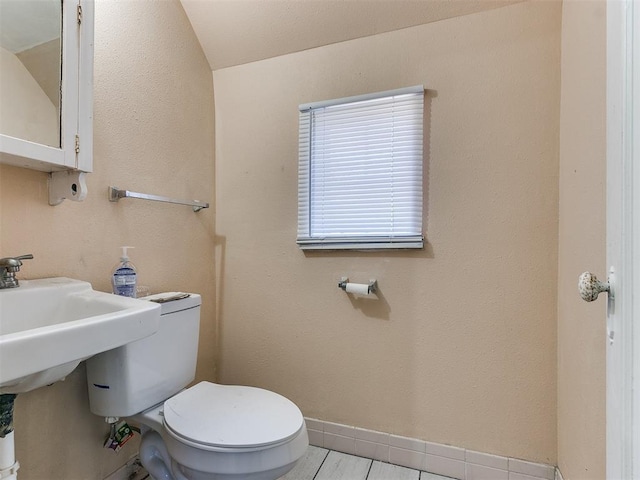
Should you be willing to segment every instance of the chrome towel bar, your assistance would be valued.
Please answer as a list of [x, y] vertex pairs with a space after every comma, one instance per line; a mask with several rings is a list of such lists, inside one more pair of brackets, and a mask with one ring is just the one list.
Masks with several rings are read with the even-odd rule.
[[187, 201], [174, 199], [168, 197], [142, 193], [134, 192], [126, 190], [121, 190], [116, 187], [110, 186], [109, 189], [109, 201], [116, 202], [121, 198], [135, 198], [154, 201], [176, 204], [191, 206], [194, 212], [197, 212], [204, 208], [209, 208], [209, 203], [192, 200]]

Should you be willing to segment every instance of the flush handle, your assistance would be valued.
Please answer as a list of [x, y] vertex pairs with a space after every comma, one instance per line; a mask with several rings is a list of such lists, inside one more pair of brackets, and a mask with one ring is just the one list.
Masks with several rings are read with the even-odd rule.
[[599, 294], [603, 292], [611, 293], [609, 280], [605, 283], [600, 281], [595, 275], [589, 272], [584, 272], [579, 276], [578, 287], [581, 298], [587, 302], [591, 302], [597, 299]]

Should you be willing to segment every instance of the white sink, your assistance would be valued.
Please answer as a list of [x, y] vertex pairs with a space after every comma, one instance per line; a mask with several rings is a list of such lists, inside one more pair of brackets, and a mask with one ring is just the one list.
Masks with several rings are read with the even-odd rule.
[[76, 368], [80, 362], [94, 355], [151, 335], [157, 331], [160, 317], [160, 304], [94, 291], [90, 283], [61, 277], [36, 280], [20, 280], [20, 287], [0, 290], [0, 394], [26, 392], [62, 379]]

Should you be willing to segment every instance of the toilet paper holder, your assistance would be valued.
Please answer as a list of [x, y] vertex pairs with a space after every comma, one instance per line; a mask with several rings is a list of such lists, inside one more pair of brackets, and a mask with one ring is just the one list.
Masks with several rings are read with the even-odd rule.
[[[359, 287], [366, 287], [367, 294], [372, 294], [377, 292], [378, 286], [376, 279], [371, 279], [368, 284], [350, 284]], [[338, 287], [347, 292], [347, 288], [347, 284], [350, 283], [348, 277], [342, 277], [340, 282], [338, 283]]]

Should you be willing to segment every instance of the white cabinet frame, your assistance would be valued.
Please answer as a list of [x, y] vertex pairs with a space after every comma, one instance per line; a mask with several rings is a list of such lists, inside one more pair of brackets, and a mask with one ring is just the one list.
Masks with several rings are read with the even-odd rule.
[[[61, 147], [57, 148], [5, 135], [0, 133], [0, 163], [48, 172], [52, 172], [50, 183], [50, 204], [54, 205], [59, 203], [65, 198], [81, 201], [86, 195], [86, 186], [84, 186], [84, 172], [91, 172], [93, 168], [93, 41], [94, 35], [94, 0], [64, 1], [62, 3], [62, 66], [60, 119], [61, 131]], [[51, 190], [55, 192], [52, 199]]]

